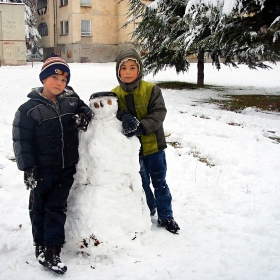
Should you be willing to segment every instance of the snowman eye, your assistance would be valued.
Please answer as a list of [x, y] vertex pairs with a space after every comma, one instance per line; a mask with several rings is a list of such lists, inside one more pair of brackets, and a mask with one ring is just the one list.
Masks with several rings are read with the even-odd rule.
[[99, 108], [100, 107], [98, 103], [99, 102], [94, 102], [94, 106], [95, 108]]
[[112, 105], [112, 100], [110, 99], [108, 99], [107, 103], [109, 104], [107, 105]]

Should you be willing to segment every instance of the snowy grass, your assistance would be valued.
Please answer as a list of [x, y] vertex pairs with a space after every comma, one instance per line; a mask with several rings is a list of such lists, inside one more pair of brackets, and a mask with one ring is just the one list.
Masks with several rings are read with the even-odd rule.
[[[251, 107], [266, 111], [275, 111], [280, 112], [280, 95], [263, 95], [257, 94], [259, 95], [249, 94], [241, 94], [237, 96], [228, 94], [233, 89], [225, 87], [210, 85], [205, 85], [203, 89], [208, 89], [215, 90], [220, 92], [224, 92], [224, 94], [221, 93], [219, 99], [208, 99], [203, 102], [208, 103], [218, 104], [220, 108], [231, 111], [237, 112], [241, 112], [246, 108]], [[193, 90], [198, 88], [196, 84], [178, 81], [167, 81], [163, 82], [158, 82], [157, 84], [160, 88], [164, 89], [189, 90]], [[243, 88], [239, 90], [244, 90]]]
[[239, 96], [233, 95], [229, 95], [228, 94], [221, 96], [225, 99], [220, 100], [212, 99], [207, 102], [216, 104], [220, 105], [218, 106], [226, 110], [237, 112], [241, 113], [243, 110], [250, 107], [255, 108], [259, 110], [265, 111], [269, 111], [280, 112], [280, 96], [276, 95], [237, 95]]

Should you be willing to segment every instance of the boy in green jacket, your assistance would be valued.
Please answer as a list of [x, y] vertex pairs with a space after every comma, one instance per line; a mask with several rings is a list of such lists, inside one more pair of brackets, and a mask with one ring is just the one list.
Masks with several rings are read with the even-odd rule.
[[[142, 185], [145, 192], [148, 206], [152, 217], [158, 211], [158, 224], [173, 233], [177, 233], [180, 228], [173, 218], [172, 203], [171, 205], [172, 197], [166, 181], [166, 171], [167, 169], [164, 149], [167, 147], [164, 134], [163, 123], [167, 112], [161, 90], [157, 85], [142, 80], [143, 68], [141, 59], [137, 52], [133, 49], [125, 49], [117, 56], [116, 71], [117, 79], [120, 85], [112, 90], [118, 97], [119, 109], [117, 116], [122, 122], [123, 134], [130, 138], [135, 135], [140, 138], [141, 148], [139, 156], [140, 166], [140, 173], [142, 180]], [[153, 192], [150, 187], [150, 182], [152, 182], [154, 190]]]

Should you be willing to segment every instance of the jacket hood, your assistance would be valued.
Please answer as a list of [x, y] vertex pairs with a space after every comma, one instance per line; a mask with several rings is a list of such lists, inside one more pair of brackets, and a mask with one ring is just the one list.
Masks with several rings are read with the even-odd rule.
[[[143, 71], [143, 65], [139, 54], [133, 49], [125, 49], [121, 51], [117, 57], [116, 64], [116, 76], [119, 83], [123, 90], [128, 92], [132, 92], [140, 83], [142, 79]], [[137, 79], [134, 82], [130, 83], [126, 83], [122, 82], [119, 76], [119, 67], [121, 62], [127, 57], [136, 59], [138, 63], [139, 67], [139, 71]]]
[[45, 99], [46, 98], [42, 95], [43, 87], [35, 87], [37, 88], [32, 88], [31, 92], [27, 95], [27, 97], [31, 98], [35, 98], [39, 99], [37, 98], [41, 99], [41, 98]]

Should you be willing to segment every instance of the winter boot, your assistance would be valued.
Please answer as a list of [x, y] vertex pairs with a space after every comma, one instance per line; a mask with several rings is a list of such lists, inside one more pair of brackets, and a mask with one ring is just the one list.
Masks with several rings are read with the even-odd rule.
[[44, 255], [45, 251], [45, 247], [42, 245], [36, 245], [35, 250], [35, 255], [38, 260], [39, 254], [40, 256], [43, 252]]
[[166, 227], [164, 228], [172, 233], [177, 233], [178, 230], [180, 230], [180, 228], [176, 222], [175, 221], [173, 217], [172, 218], [168, 218], [162, 221], [163, 220], [158, 219], [158, 224], [161, 226]]
[[61, 262], [60, 258], [61, 246], [54, 246], [52, 247], [48, 247], [44, 255], [40, 255], [38, 259], [39, 261], [39, 263], [48, 268], [56, 273], [60, 274], [64, 274], [67, 270], [67, 268], [65, 264]]

